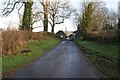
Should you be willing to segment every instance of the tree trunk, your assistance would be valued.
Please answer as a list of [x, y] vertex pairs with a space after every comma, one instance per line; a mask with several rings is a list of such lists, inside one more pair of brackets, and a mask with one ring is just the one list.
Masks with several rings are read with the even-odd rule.
[[44, 22], [43, 23], [44, 27], [44, 31], [46, 31], [47, 33], [48, 29], [48, 7], [49, 3], [46, 2], [44, 5]]
[[54, 26], [52, 26], [51, 32], [54, 33]]
[[22, 24], [21, 29], [24, 30], [31, 31], [31, 27], [30, 29], [32, 20], [31, 18], [32, 8], [33, 3], [31, 2], [25, 2], [24, 14], [23, 15]]
[[117, 20], [119, 20], [118, 23], [118, 29], [120, 29], [120, 18]]
[[52, 29], [51, 32], [54, 33], [55, 23], [55, 17], [53, 13], [53, 17], [52, 26], [51, 24]]
[[47, 33], [48, 29], [48, 15], [46, 14], [44, 14], [44, 22], [43, 23], [44, 27], [44, 31], [46, 31]]

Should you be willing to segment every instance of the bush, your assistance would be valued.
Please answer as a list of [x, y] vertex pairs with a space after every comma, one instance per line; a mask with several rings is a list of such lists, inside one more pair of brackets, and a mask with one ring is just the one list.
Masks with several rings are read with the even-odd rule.
[[120, 30], [119, 29], [115, 29], [113, 30], [108, 30], [98, 31], [100, 32], [96, 31], [95, 33], [95, 31], [91, 33], [88, 33], [86, 38], [92, 40], [97, 40], [102, 41], [113, 42], [113, 41], [117, 42], [119, 37], [120, 37], [118, 34], [119, 32], [120, 34]]

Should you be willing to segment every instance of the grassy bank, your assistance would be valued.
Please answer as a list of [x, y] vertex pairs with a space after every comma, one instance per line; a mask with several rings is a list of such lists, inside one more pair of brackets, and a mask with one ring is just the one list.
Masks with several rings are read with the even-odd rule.
[[88, 60], [89, 61], [100, 71], [107, 77], [112, 77], [113, 79], [113, 77], [117, 78], [120, 77], [120, 75], [118, 75], [118, 47], [120, 47], [120, 46], [119, 44], [111, 43], [107, 44], [109, 43], [101, 43], [93, 41], [81, 40], [77, 40], [77, 43], [80, 47], [85, 53], [84, 53], [86, 56]]
[[29, 44], [21, 50], [28, 49], [32, 51], [33, 52], [23, 54], [19, 52], [15, 55], [9, 55], [11, 56], [8, 55], [3, 57], [2, 60], [3, 63], [2, 68], [2, 73], [6, 73], [18, 68], [19, 68], [24, 65], [28, 63], [29, 63], [34, 60], [40, 56], [45, 52], [49, 50], [59, 43], [59, 40], [51, 37], [49, 37], [49, 38], [38, 41], [33, 41], [29, 42]]
[[101, 55], [114, 59], [118, 59], [118, 47], [120, 47], [120, 45], [118, 44], [112, 43], [114, 44], [110, 43], [109, 44], [107, 43], [102, 43], [91, 41], [89, 41], [79, 40], [78, 43], [79, 44], [88, 49], [92, 50], [94, 54], [98, 54]]

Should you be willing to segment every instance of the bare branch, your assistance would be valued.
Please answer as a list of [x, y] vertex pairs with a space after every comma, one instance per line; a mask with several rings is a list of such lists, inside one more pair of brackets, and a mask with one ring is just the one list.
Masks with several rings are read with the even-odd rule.
[[39, 20], [35, 20], [30, 24], [32, 25], [37, 22], [42, 20], [40, 18]]
[[19, 12], [20, 10], [23, 6], [23, 3], [18, 10]]
[[[9, 3], [7, 6], [3, 11], [3, 13], [2, 11], [3, 15], [8, 16], [14, 9], [17, 3], [18, 5], [19, 3], [20, 2], [15, 2], [13, 6], [11, 7], [13, 8], [8, 8]], [[10, 1], [11, 0], [9, 0], [9, 1]], [[6, 12], [6, 10], [7, 10], [7, 11]]]
[[62, 22], [58, 22], [54, 24], [60, 24], [65, 22], [63, 21]]
[[51, 21], [47, 21], [49, 22], [52, 27], [53, 25]]

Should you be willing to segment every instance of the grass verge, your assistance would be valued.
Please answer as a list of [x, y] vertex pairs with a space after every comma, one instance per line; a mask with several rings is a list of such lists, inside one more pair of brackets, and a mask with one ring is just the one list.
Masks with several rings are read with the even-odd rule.
[[48, 38], [45, 40], [36, 41], [32, 41], [24, 48], [22, 49], [27, 49], [32, 50], [32, 52], [24, 54], [20, 53], [18, 53], [15, 55], [8, 55], [3, 57], [2, 60], [2, 69], [3, 77], [5, 76], [3, 75], [8, 73], [8, 74], [12, 71], [13, 71], [18, 68], [18, 69], [22, 66], [31, 62], [42, 55], [44, 55], [42, 54], [49, 50], [53, 48], [53, 47], [59, 43], [59, 40], [58, 40], [54, 38], [48, 37], [50, 38]]
[[101, 72], [107, 77], [112, 78], [120, 78], [120, 74], [119, 76], [118, 72], [119, 74], [118, 69], [118, 47], [120, 47], [120, 45], [112, 43], [108, 44], [109, 43], [101, 43], [92, 41], [82, 40], [77, 40], [77, 44], [81, 47], [79, 48], [84, 51], [84, 53], [88, 60], [89, 61]]

